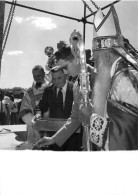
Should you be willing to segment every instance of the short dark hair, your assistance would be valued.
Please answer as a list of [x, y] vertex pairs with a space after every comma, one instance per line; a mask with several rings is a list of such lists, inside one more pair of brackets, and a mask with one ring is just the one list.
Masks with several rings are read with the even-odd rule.
[[40, 65], [35, 65], [33, 69], [32, 68], [32, 73], [37, 70], [39, 70], [43, 72], [45, 74], [44, 68]]
[[74, 59], [74, 55], [72, 54], [71, 47], [67, 45], [67, 46], [64, 47], [59, 50], [60, 51], [55, 52], [55, 54], [54, 54], [57, 60], [57, 61], [61, 59], [64, 60], [73, 60]]

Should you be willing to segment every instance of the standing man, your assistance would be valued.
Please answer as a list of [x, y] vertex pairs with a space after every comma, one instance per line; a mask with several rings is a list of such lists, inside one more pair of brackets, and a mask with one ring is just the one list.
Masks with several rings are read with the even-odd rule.
[[0, 125], [6, 125], [6, 107], [4, 99], [4, 93], [2, 89], [0, 89]]
[[17, 114], [18, 110], [18, 106], [16, 101], [15, 103], [15, 100], [14, 95], [11, 95], [10, 98], [12, 102], [12, 106], [10, 108], [10, 113], [11, 111], [10, 116], [10, 125], [13, 125], [18, 124]]
[[36, 142], [36, 140], [40, 138], [38, 133], [33, 130], [32, 125], [32, 119], [36, 113], [37, 107], [39, 103], [39, 102], [42, 97], [44, 90], [44, 89], [48, 84], [46, 80], [45, 79], [45, 73], [44, 68], [40, 65], [36, 65], [32, 70], [33, 77], [34, 81], [32, 87], [29, 88], [26, 92], [23, 98], [21, 105], [20, 112], [20, 116], [22, 119], [27, 125], [27, 131], [28, 129], [27, 136], [27, 140], [34, 143]]
[[92, 142], [97, 145], [100, 149], [105, 150], [138, 150], [138, 64], [136, 59], [138, 55], [138, 53], [129, 42], [127, 39], [125, 39], [121, 33], [121, 31], [117, 14], [113, 5], [112, 5], [109, 11], [104, 17], [100, 9], [96, 14], [94, 19], [93, 48], [93, 55], [95, 62], [95, 67], [97, 71], [97, 75], [95, 81], [94, 90], [93, 107], [93, 113], [91, 117], [91, 128], [90, 133]]

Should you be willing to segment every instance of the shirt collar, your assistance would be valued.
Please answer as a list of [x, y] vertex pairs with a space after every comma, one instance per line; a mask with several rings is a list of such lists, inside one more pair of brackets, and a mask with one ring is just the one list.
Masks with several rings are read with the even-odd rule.
[[[62, 91], [65, 95], [66, 94], [67, 86], [67, 79], [66, 82], [64, 86], [62, 87]], [[59, 90], [59, 89], [58, 87], [57, 90], [57, 94]]]
[[62, 87], [62, 91], [64, 91], [65, 92], [67, 88], [67, 79], [66, 82], [64, 86]]
[[41, 86], [42, 87], [36, 88], [36, 82], [34, 80], [32, 87], [36, 89], [36, 90], [43, 91], [46, 86], [48, 86], [48, 84], [46, 80], [44, 80], [44, 81]]

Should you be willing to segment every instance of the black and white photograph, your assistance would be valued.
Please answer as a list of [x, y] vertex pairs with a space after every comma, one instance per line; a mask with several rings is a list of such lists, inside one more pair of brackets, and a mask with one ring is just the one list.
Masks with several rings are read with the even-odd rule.
[[95, 195], [138, 195], [137, 185], [138, 181], [138, 0], [132, 1], [118, 0], [114, 1], [80, 0], [14, 0], [0, 0], [0, 195], [53, 195], [57, 194], [72, 195], [80, 194]]

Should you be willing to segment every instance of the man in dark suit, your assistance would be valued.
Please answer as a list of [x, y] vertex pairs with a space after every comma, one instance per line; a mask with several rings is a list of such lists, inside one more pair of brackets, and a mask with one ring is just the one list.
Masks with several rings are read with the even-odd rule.
[[[73, 99], [73, 82], [68, 81], [68, 74], [66, 74], [66, 71], [62, 68], [53, 68], [51, 69], [52, 81], [52, 85], [45, 88], [42, 98], [40, 101], [37, 113], [41, 113], [41, 117], [44, 119], [50, 118], [67, 119], [70, 117], [72, 108]], [[55, 150], [66, 151], [76, 151], [81, 150], [81, 135], [82, 137], [81, 133], [75, 133], [62, 145], [64, 146], [60, 147], [56, 146]], [[47, 132], [46, 133], [47, 136], [51, 136], [55, 133], [51, 131]], [[38, 119], [40, 114], [37, 114], [36, 118], [37, 117], [38, 117]], [[42, 138], [44, 134], [41, 134]]]
[[64, 73], [64, 70], [62, 69], [58, 70], [54, 69], [51, 70], [52, 78], [52, 85], [48, 87], [45, 88], [44, 93], [42, 99], [39, 104], [39, 107], [41, 111], [42, 116], [45, 118], [49, 117], [50, 118], [62, 118], [66, 119], [70, 117], [72, 107], [73, 97], [73, 83], [68, 81], [68, 75]]

